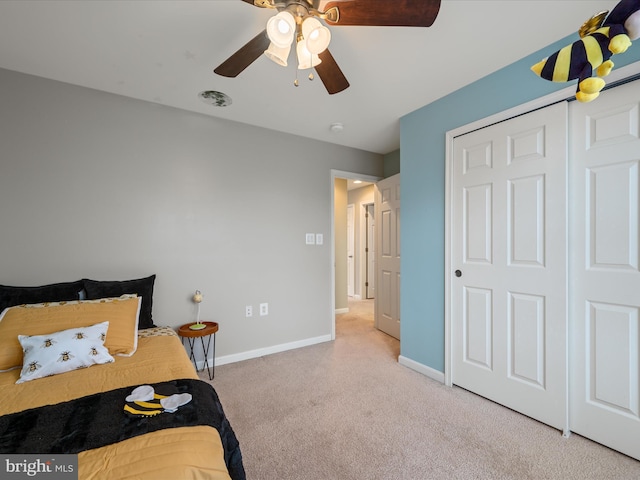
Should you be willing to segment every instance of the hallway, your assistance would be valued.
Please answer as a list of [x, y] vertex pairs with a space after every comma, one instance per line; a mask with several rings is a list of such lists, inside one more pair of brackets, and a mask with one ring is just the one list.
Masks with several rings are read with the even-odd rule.
[[374, 299], [357, 300], [350, 297], [348, 303], [349, 312], [336, 315], [336, 339], [343, 338], [349, 338], [350, 342], [359, 341], [364, 342], [368, 341], [372, 338], [380, 338], [386, 346], [388, 352], [396, 361], [400, 353], [400, 341], [375, 328], [374, 323]]

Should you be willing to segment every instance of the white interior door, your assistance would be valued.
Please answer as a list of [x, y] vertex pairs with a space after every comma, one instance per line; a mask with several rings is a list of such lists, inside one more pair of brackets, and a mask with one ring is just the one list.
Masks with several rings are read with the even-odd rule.
[[636, 81], [602, 93], [596, 101], [585, 104], [575, 102], [571, 105], [572, 143], [571, 177], [574, 181], [572, 192], [572, 236], [571, 287], [573, 296], [571, 318], [571, 340], [570, 429], [576, 432], [640, 460], [640, 365], [639, 354], [640, 330], [639, 199], [640, 159], [640, 82]]
[[371, 299], [375, 298], [376, 284], [375, 280], [376, 276], [376, 263], [375, 232], [375, 209], [374, 204], [367, 204], [366, 207], [366, 260], [366, 298]]
[[567, 105], [563, 102], [459, 137], [454, 140], [452, 235], [452, 268], [457, 271], [451, 281], [452, 363], [452, 379], [453, 383], [562, 430], [567, 429], [567, 338], [566, 233]]
[[377, 293], [375, 297], [375, 315], [377, 328], [386, 333], [396, 338], [400, 339], [400, 173], [376, 183], [375, 196], [377, 278], [376, 283]]
[[355, 275], [355, 261], [354, 257], [355, 247], [355, 236], [354, 205], [350, 203], [347, 207], [347, 294], [350, 298], [354, 296]]

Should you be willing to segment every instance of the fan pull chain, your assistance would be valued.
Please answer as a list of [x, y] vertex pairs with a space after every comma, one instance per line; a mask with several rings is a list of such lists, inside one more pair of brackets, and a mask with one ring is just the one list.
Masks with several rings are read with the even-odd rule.
[[[295, 58], [297, 59], [297, 64], [295, 77], [294, 82], [293, 81], [295, 87], [299, 87], [298, 72], [300, 66], [300, 62], [299, 58]], [[313, 67], [311, 66], [310, 69], [311, 70], [308, 76], [309, 81], [313, 81], [315, 77], [313, 73]], [[310, 56], [309, 61], [309, 65], [312, 65], [313, 65], [313, 54], [309, 53]]]

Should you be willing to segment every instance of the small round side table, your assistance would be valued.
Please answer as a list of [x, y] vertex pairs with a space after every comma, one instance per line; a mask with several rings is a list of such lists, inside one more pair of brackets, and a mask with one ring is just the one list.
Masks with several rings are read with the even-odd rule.
[[[197, 322], [193, 322], [180, 326], [177, 333], [182, 339], [184, 346], [184, 340], [186, 339], [189, 346], [189, 352], [190, 358], [193, 362], [196, 369], [198, 371], [196, 359], [194, 353], [194, 348], [197, 338], [200, 338], [204, 355], [204, 363], [202, 371], [206, 368], [208, 372], [210, 381], [215, 377], [215, 335], [219, 328], [218, 323], [214, 322], [205, 321], [200, 323], [207, 325], [204, 328], [197, 330], [190, 329], [190, 326], [195, 324]], [[209, 366], [209, 360], [208, 356], [212, 338], [213, 336], [213, 351], [212, 366]], [[205, 347], [205, 337], [209, 338]]]

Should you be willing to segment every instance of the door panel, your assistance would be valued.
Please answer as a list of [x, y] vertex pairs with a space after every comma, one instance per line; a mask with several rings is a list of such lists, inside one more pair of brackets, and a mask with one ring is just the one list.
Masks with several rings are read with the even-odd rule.
[[466, 231], [465, 242], [465, 263], [477, 263], [492, 264], [492, 237], [493, 233], [492, 226], [492, 184], [486, 184], [484, 185], [474, 185], [470, 187], [464, 187], [463, 191], [464, 197], [464, 219]]
[[572, 165], [571, 176], [575, 181], [572, 191], [572, 231], [574, 255], [571, 262], [572, 293], [571, 328], [572, 335], [571, 352], [572, 374], [570, 388], [570, 424], [571, 430], [640, 460], [640, 371], [639, 350], [640, 272], [638, 262], [640, 247], [638, 235], [639, 208], [640, 120], [640, 82], [636, 81], [601, 93], [597, 101], [585, 104], [576, 103], [571, 105], [572, 139]]
[[638, 224], [634, 219], [638, 214], [638, 162], [634, 161], [621, 163], [588, 169], [589, 176], [588, 181], [587, 198], [591, 199], [592, 205], [590, 209], [592, 220], [588, 240], [590, 247], [590, 268], [638, 270]]
[[367, 222], [366, 247], [367, 266], [366, 273], [366, 299], [374, 299], [376, 295], [376, 249], [375, 242], [376, 238], [375, 231], [375, 209], [373, 204], [366, 205], [366, 218]]
[[527, 383], [531, 386], [545, 388], [545, 340], [544, 336], [545, 318], [545, 300], [544, 296], [509, 293], [508, 344], [508, 377]]
[[545, 231], [544, 221], [545, 215], [544, 205], [545, 191], [544, 175], [537, 175], [531, 177], [509, 180], [507, 205], [508, 241], [508, 256], [510, 265], [525, 265], [543, 267]]
[[355, 208], [353, 204], [349, 204], [347, 207], [347, 279], [347, 297], [353, 297], [355, 292], [355, 261], [354, 257], [355, 253]]
[[458, 137], [454, 141], [452, 240], [452, 266], [462, 274], [452, 278], [452, 375], [453, 383], [560, 429], [566, 429], [566, 371], [567, 367], [566, 306], [566, 144], [567, 105], [562, 103]]
[[378, 329], [396, 338], [400, 339], [400, 198], [400, 175], [398, 174], [376, 183], [375, 198], [375, 214], [376, 236], [377, 292], [375, 296], [376, 308], [376, 325]]
[[589, 308], [589, 314], [588, 337], [592, 353], [589, 368], [593, 373], [589, 387], [589, 396], [591, 401], [598, 404], [606, 409], [619, 413], [628, 414], [637, 417], [639, 412], [638, 397], [639, 388], [638, 381], [638, 308], [626, 306], [600, 304], [590, 301]]
[[493, 351], [492, 324], [492, 290], [469, 287], [464, 287], [465, 291], [465, 300], [463, 320], [464, 350], [464, 361], [488, 369], [489, 371], [493, 369], [492, 355]]

